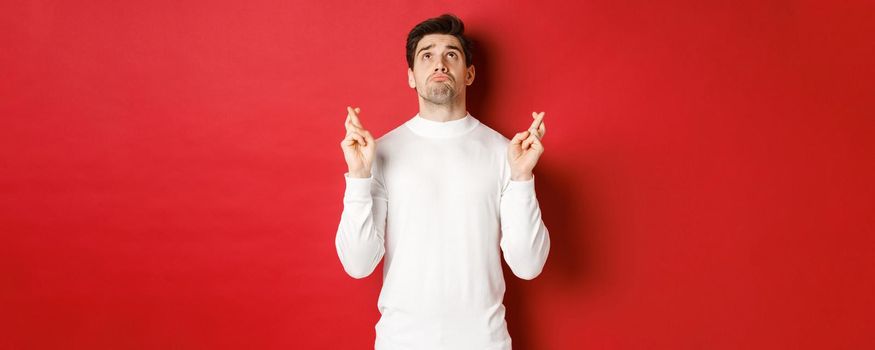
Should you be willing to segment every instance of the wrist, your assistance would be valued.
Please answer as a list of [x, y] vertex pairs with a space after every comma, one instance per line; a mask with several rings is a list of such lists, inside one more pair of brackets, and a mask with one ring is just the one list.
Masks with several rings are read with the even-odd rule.
[[533, 179], [533, 173], [529, 172], [528, 173], [520, 174], [512, 174], [511, 176], [511, 180], [514, 181], [528, 181], [532, 179]]
[[348, 172], [348, 176], [352, 178], [367, 178], [371, 177], [371, 175], [370, 171], [364, 170], [361, 170], [357, 171], [350, 171]]

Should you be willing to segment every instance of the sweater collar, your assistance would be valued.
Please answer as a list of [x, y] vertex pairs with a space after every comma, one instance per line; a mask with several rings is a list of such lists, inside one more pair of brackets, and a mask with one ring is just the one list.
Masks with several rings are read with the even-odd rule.
[[479, 124], [479, 121], [467, 112], [466, 116], [460, 119], [444, 122], [439, 122], [426, 119], [416, 115], [404, 124], [416, 134], [424, 137], [441, 138], [445, 138], [459, 136], [471, 130]]

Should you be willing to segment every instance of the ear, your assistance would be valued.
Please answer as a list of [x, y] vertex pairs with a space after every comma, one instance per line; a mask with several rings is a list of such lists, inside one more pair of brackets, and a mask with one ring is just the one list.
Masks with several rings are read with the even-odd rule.
[[407, 74], [408, 76], [408, 84], [410, 88], [416, 88], [416, 82], [415, 84], [414, 74], [411, 68], [408, 68]]
[[475, 68], [473, 64], [471, 66], [466, 69], [466, 71], [465, 84], [469, 86], [473, 83], [475, 76]]

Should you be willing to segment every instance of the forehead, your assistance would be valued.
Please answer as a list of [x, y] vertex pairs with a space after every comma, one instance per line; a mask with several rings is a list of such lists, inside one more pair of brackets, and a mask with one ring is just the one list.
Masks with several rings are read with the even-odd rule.
[[428, 34], [423, 37], [418, 43], [416, 49], [416, 53], [421, 49], [430, 45], [434, 45], [435, 48], [445, 48], [446, 46], [450, 46], [461, 47], [460, 41], [456, 37], [452, 35], [446, 34]]

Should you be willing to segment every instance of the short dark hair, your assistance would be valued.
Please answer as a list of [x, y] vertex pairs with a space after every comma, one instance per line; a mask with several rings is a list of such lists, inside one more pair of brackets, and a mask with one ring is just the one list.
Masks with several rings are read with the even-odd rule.
[[412, 70], [414, 63], [415, 50], [420, 40], [425, 36], [429, 34], [446, 34], [455, 36], [459, 41], [462, 47], [466, 62], [466, 66], [470, 67], [473, 64], [471, 52], [472, 41], [464, 36], [464, 24], [459, 18], [452, 14], [444, 14], [438, 17], [428, 19], [418, 24], [409, 32], [406, 47], [406, 55], [408, 66]]

